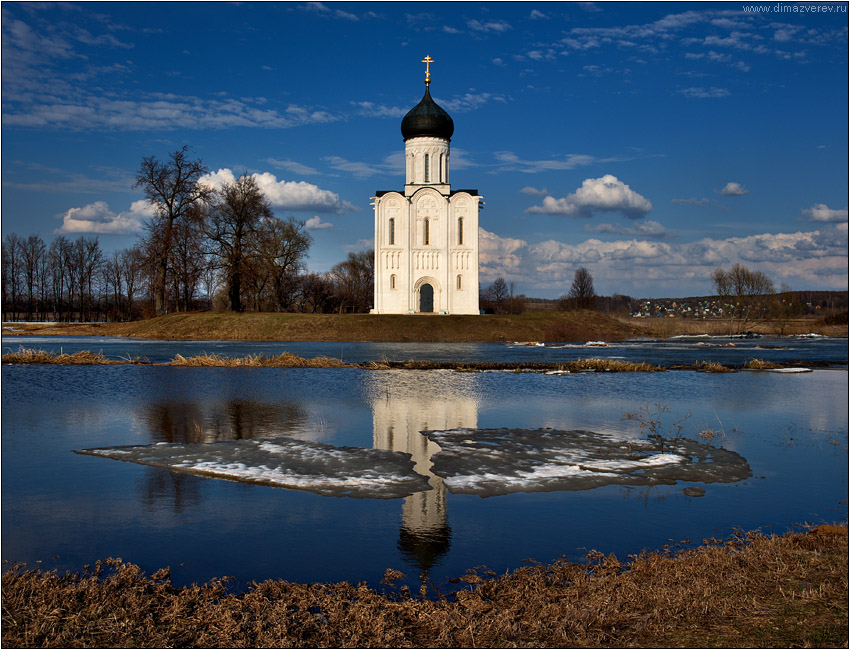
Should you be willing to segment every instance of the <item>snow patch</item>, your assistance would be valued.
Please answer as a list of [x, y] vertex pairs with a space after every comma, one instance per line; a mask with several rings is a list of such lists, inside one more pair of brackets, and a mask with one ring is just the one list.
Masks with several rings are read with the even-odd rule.
[[442, 449], [432, 457], [434, 474], [441, 477], [450, 492], [490, 496], [520, 492], [583, 490], [614, 484], [635, 485], [674, 484], [678, 481], [719, 482], [736, 482], [752, 475], [747, 460], [736, 453], [685, 438], [662, 441], [630, 438], [617, 434], [546, 429], [455, 429], [442, 431], [425, 431], [421, 432]]
[[158, 443], [151, 445], [82, 449], [77, 453], [131, 462], [204, 476], [310, 491], [327, 496], [344, 496], [364, 498], [399, 498], [430, 489], [427, 478], [415, 473], [410, 454], [384, 450], [334, 446], [320, 443], [280, 438], [273, 440], [245, 440], [203, 444]]

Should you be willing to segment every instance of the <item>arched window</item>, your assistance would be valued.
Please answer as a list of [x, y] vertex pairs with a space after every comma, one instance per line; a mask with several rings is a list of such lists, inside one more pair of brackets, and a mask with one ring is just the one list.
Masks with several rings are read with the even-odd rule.
[[424, 157], [424, 179], [426, 183], [430, 181], [430, 161], [429, 154], [426, 153]]
[[463, 227], [464, 223], [463, 222], [463, 218], [459, 218], [458, 221], [458, 245], [463, 245]]
[[462, 275], [458, 275], [457, 278], [457, 290], [462, 290]]
[[430, 245], [430, 221], [426, 218], [424, 221], [424, 245]]
[[389, 222], [389, 245], [395, 245], [395, 219], [390, 217]]
[[396, 288], [396, 275], [394, 274], [390, 276], [390, 288], [393, 290], [397, 289]]

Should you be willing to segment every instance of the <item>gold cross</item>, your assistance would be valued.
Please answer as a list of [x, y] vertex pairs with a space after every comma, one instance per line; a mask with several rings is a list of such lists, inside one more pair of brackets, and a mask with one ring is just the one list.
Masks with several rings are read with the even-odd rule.
[[430, 83], [430, 73], [429, 69], [430, 63], [434, 62], [434, 60], [428, 55], [421, 61], [426, 63], [426, 83]]

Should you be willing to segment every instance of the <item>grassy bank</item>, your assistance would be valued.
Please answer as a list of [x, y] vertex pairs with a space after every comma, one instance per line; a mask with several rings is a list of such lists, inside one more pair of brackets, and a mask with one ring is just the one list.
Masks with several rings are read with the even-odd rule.
[[595, 312], [565, 312], [537, 311], [519, 315], [460, 316], [418, 315], [230, 313], [200, 313], [174, 314], [131, 323], [59, 324], [16, 323], [3, 325], [3, 334], [124, 336], [164, 340], [323, 341], [438, 342], [555, 341], [621, 340], [637, 335], [637, 330], [628, 324]]
[[[662, 319], [638, 319], [611, 316], [591, 311], [534, 311], [519, 315], [456, 316], [420, 315], [229, 313], [210, 312], [174, 314], [128, 323], [95, 323], [87, 324], [65, 323], [4, 323], [2, 334], [122, 336], [164, 340], [322, 341], [433, 342], [569, 341], [582, 342], [597, 340], [614, 341], [640, 337], [662, 338], [682, 334], [729, 335], [728, 321], [672, 318]], [[761, 321], [746, 325], [747, 329], [768, 335], [817, 333], [829, 336], [847, 336], [848, 326], [825, 325], [814, 318], [781, 322]]]
[[[534, 564], [504, 576], [492, 577], [471, 572], [457, 581], [467, 586], [450, 599], [422, 600], [404, 589], [381, 591], [345, 583], [305, 585], [274, 581], [252, 584], [246, 593], [228, 593], [222, 580], [183, 588], [173, 587], [166, 569], [147, 577], [132, 565], [110, 560], [81, 575], [12, 569], [2, 576], [3, 646], [13, 647], [846, 647], [848, 642], [848, 540], [845, 526], [822, 526], [812, 531], [781, 536], [741, 535], [724, 543], [714, 540], [678, 554], [644, 553], [625, 563], [592, 551], [589, 566], [560, 561], [548, 565]], [[386, 581], [391, 582], [397, 572], [387, 571]]]

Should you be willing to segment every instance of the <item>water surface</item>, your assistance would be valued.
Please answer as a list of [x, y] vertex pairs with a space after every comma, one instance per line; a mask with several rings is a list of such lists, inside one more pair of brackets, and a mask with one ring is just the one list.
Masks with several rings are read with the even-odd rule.
[[[583, 373], [568, 375], [346, 369], [196, 368], [140, 366], [2, 366], [2, 560], [75, 570], [100, 558], [120, 557], [150, 571], [170, 565], [177, 583], [199, 582], [229, 574], [241, 581], [272, 578], [300, 581], [365, 581], [377, 585], [387, 567], [402, 570], [415, 585], [424, 570], [440, 588], [472, 566], [486, 565], [499, 573], [522, 566], [525, 560], [582, 559], [590, 548], [623, 556], [674, 542], [729, 535], [735, 527], [782, 532], [796, 524], [841, 521], [847, 518], [847, 370], [832, 368], [796, 375], [761, 372], [722, 374], [675, 372], [644, 374]], [[646, 420], [657, 419], [666, 434], [684, 417], [682, 435], [733, 452], [746, 460], [752, 476], [731, 482], [679, 480], [545, 491], [514, 491], [486, 497], [456, 492], [435, 472], [438, 445], [419, 431], [460, 429], [583, 430], [618, 439], [646, 439]], [[285, 440], [297, 444], [406, 452], [431, 489], [396, 498], [357, 498], [208, 478], [133, 463], [76, 454], [73, 450], [159, 443], [200, 445], [255, 440]], [[535, 360], [541, 349], [458, 345], [429, 350], [419, 344], [392, 351], [397, 360], [425, 355], [470, 359], [495, 352]], [[226, 354], [294, 352], [306, 356], [328, 353], [324, 344], [231, 344]], [[378, 344], [342, 344], [351, 361], [391, 355]], [[841, 357], [839, 345], [826, 350], [822, 341], [801, 341], [792, 354]], [[162, 358], [187, 353], [187, 343], [155, 344]], [[637, 343], [618, 352], [632, 361], [644, 348]], [[656, 414], [656, 403], [670, 410], [655, 418], [640, 416], [642, 407]], [[686, 496], [685, 487], [702, 487], [705, 497]], [[581, 359], [610, 349], [578, 350]], [[500, 483], [511, 484], [507, 470]], [[478, 442], [493, 444], [483, 433]]]

